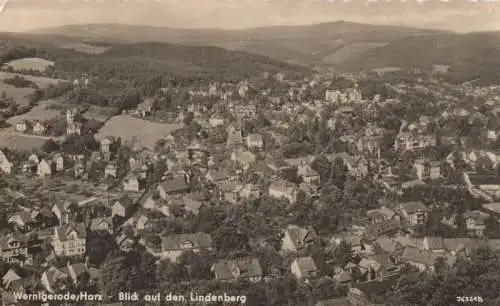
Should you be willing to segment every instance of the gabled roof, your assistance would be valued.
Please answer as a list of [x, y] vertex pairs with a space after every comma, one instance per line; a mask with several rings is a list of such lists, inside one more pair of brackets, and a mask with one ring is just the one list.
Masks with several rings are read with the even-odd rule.
[[285, 230], [288, 234], [292, 241], [292, 242], [297, 249], [303, 248], [307, 242], [311, 241], [316, 235], [314, 229], [310, 228], [311, 229], [299, 228], [301, 227], [291, 225]]
[[296, 258], [294, 262], [296, 262], [301, 272], [304, 277], [310, 277], [312, 273], [317, 271], [317, 267], [312, 257], [308, 256], [310, 257], [302, 257]]
[[161, 187], [166, 194], [171, 193], [178, 192], [187, 191], [191, 188], [190, 187], [186, 182], [184, 178], [174, 178], [174, 179], [163, 181], [165, 182], [160, 183], [160, 189]]
[[260, 264], [257, 258], [245, 258], [247, 259], [223, 260], [218, 262], [213, 265], [212, 270], [215, 272], [217, 279], [223, 280], [227, 280], [236, 278], [241, 277], [239, 278], [262, 277], [262, 269]]
[[199, 249], [203, 249], [212, 248], [213, 245], [212, 238], [209, 234], [201, 232], [193, 233], [172, 235], [167, 237], [162, 238], [162, 251], [182, 250]]
[[62, 240], [67, 240], [69, 235], [73, 232], [77, 233], [77, 238], [80, 239], [85, 239], [87, 235], [86, 229], [84, 224], [83, 223], [80, 223], [76, 224], [66, 224], [62, 226], [61, 226], [56, 229], [58, 234], [59, 240], [64, 241]]
[[411, 214], [415, 213], [419, 211], [428, 211], [429, 209], [424, 205], [422, 201], [409, 201], [411, 202], [406, 202], [400, 203], [401, 208], [409, 214]]

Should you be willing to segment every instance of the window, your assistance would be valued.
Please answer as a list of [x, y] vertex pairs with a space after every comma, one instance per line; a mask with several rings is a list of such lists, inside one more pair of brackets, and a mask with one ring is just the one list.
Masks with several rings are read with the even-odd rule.
[[421, 213], [417, 213], [417, 224], [424, 224], [425, 222], [425, 213], [419, 212]]

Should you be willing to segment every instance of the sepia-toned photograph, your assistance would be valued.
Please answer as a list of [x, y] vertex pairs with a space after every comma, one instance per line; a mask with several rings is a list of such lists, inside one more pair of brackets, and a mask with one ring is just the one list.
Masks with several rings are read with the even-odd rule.
[[500, 305], [500, 1], [249, 0], [0, 0], [0, 294], [2, 306], [236, 306], [407, 306]]

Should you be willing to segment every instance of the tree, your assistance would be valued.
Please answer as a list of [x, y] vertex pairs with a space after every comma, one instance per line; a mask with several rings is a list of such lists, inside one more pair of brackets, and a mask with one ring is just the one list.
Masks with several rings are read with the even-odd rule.
[[91, 231], [87, 236], [86, 253], [89, 258], [90, 262], [99, 266], [102, 263], [106, 260], [106, 257], [111, 251], [116, 250], [116, 244], [114, 239], [112, 235], [105, 231], [101, 231], [97, 232]]

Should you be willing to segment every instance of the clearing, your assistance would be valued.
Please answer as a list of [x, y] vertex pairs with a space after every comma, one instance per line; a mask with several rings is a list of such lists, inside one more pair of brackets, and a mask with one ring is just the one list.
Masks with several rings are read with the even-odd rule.
[[4, 71], [0, 71], [0, 81], [2, 81], [5, 79], [9, 78], [13, 78], [16, 76], [23, 78], [30, 81], [34, 83], [40, 88], [45, 88], [49, 86], [49, 84], [53, 84], [54, 85], [60, 82], [69, 82], [66, 80], [58, 79], [54, 78], [44, 77], [35, 76], [24, 74], [8, 72]]
[[26, 135], [17, 133], [9, 132], [11, 131], [2, 130], [0, 133], [0, 148], [8, 148], [12, 150], [25, 151], [30, 151], [39, 150], [45, 143], [50, 138], [41, 136], [30, 135]]
[[36, 91], [32, 88], [19, 88], [3, 83], [3, 81], [0, 81], [0, 93], [5, 92], [6, 96], [12, 98], [17, 104], [21, 106], [28, 105], [29, 103], [29, 95]]
[[11, 61], [5, 64], [5, 66], [10, 67], [15, 70], [17, 71], [28, 70], [34, 70], [42, 72], [46, 70], [49, 67], [54, 65], [54, 62], [50, 61], [40, 58], [22, 58], [24, 59], [19, 59]]
[[103, 47], [82, 43], [66, 43], [68, 44], [63, 44], [58, 46], [59, 48], [66, 49], [71, 49], [76, 51], [85, 53], [90, 54], [101, 54], [111, 48], [109, 47]]
[[148, 149], [153, 150], [158, 139], [165, 138], [172, 132], [178, 129], [182, 128], [183, 124], [171, 124], [157, 123], [144, 120], [127, 115], [120, 115], [111, 118], [94, 137], [99, 141], [109, 136], [121, 137], [122, 141], [136, 143], [140, 146]]
[[23, 120], [36, 121], [46, 121], [54, 118], [61, 115], [61, 109], [55, 108], [50, 108], [50, 106], [56, 105], [60, 105], [59, 103], [53, 100], [44, 100], [46, 101], [41, 101], [28, 112], [24, 114], [12, 117], [7, 120], [7, 124], [8, 123], [12, 125], [9, 129], [15, 129], [15, 125], [19, 122]]

